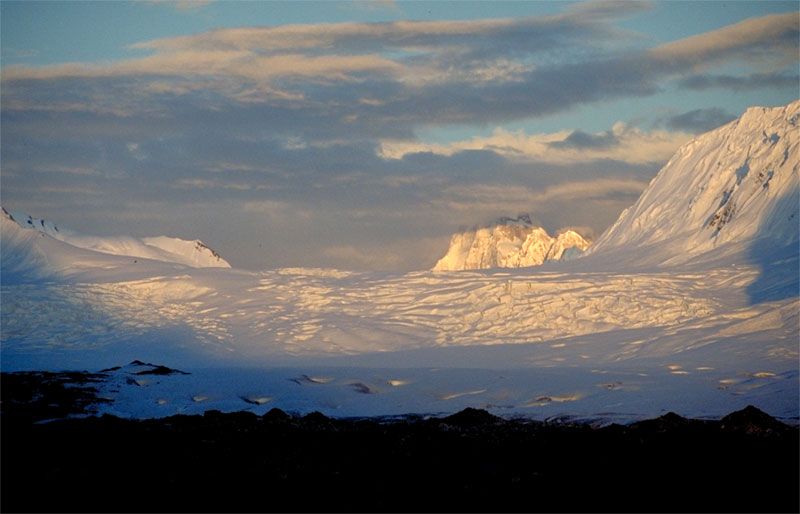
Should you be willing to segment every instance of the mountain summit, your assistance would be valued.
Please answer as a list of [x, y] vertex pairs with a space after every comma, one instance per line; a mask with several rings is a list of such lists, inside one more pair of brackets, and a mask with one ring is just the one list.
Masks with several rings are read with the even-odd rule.
[[765, 251], [766, 246], [775, 249], [796, 247], [800, 242], [800, 99], [782, 107], [750, 107], [740, 118], [698, 137], [680, 148], [652, 181], [634, 205], [623, 211], [618, 220], [589, 247], [589, 243], [574, 231], [567, 230], [554, 239], [542, 228], [533, 226], [527, 216], [504, 218], [493, 224], [453, 235], [447, 254], [436, 263], [434, 270], [456, 270], [501, 267], [509, 268], [539, 265], [548, 260], [564, 260], [585, 249], [587, 257], [606, 258], [614, 264], [669, 265], [682, 264], [701, 256], [746, 255]]
[[799, 244], [800, 238], [800, 189], [797, 184], [800, 161], [800, 99], [785, 106], [772, 108], [751, 107], [738, 119], [700, 136], [679, 149], [652, 181], [634, 205], [624, 211], [615, 223], [598, 238], [586, 255], [613, 255], [615, 263], [633, 259], [650, 264], [679, 264], [712, 251], [715, 255], [768, 245], [782, 247]]
[[452, 236], [448, 252], [434, 266], [433, 271], [480, 269], [500, 267], [505, 268], [514, 268], [540, 265], [549, 260], [559, 260], [572, 257], [583, 252], [591, 244], [574, 230], [566, 230], [554, 238], [549, 235], [546, 230], [533, 224], [527, 215], [521, 215], [516, 218], [502, 218], [490, 225], [457, 233]]

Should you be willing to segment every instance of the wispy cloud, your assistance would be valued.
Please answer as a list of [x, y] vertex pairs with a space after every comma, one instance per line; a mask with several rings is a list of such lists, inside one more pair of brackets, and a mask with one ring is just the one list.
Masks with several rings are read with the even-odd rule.
[[674, 69], [684, 71], [689, 69], [698, 70], [734, 59], [741, 59], [761, 66], [768, 65], [796, 63], [800, 57], [798, 50], [798, 40], [800, 36], [800, 13], [791, 13], [771, 15], [746, 20], [720, 29], [664, 44], [652, 49], [649, 53], [657, 62], [674, 67]]
[[398, 141], [384, 141], [381, 145], [381, 154], [384, 158], [399, 159], [411, 153], [429, 152], [442, 155], [450, 155], [467, 150], [485, 150], [495, 152], [511, 159], [564, 164], [602, 160], [614, 160], [631, 164], [641, 164], [665, 162], [681, 145], [690, 139], [690, 134], [683, 132], [669, 132], [662, 130], [646, 131], [619, 121], [611, 130], [595, 134], [586, 133], [581, 130], [529, 135], [520, 130], [512, 132], [498, 127], [490, 137], [475, 137], [468, 140], [444, 144]]
[[538, 212], [534, 205], [539, 204], [552, 205], [554, 201], [581, 201], [618, 195], [621, 193], [637, 195], [643, 191], [648, 182], [629, 179], [607, 178], [598, 178], [579, 181], [571, 181], [540, 188], [499, 185], [476, 184], [470, 185], [454, 185], [445, 189], [444, 193], [448, 198], [448, 205], [455, 210], [465, 210], [474, 209], [476, 204], [500, 206], [505, 209]]

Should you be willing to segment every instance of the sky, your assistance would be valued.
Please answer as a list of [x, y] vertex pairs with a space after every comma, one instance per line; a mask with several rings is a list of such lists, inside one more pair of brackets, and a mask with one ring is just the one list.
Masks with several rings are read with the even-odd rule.
[[743, 1], [686, 2], [392, 1], [335, 2], [219, 1], [1, 1], [0, 13], [0, 203], [90, 235], [170, 236], [205, 241], [235, 267], [256, 270], [295, 266], [398, 271], [428, 269], [445, 253], [452, 233], [523, 212], [551, 233], [570, 227], [593, 239], [611, 225], [683, 143], [742, 114], [748, 106], [782, 106], [800, 97], [800, 15], [797, 2]]

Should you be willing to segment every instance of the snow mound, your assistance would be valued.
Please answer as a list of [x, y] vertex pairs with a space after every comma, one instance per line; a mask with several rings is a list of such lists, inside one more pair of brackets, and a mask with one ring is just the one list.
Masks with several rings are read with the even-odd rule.
[[768, 240], [769, 245], [798, 245], [800, 230], [798, 172], [800, 165], [800, 99], [786, 106], [773, 108], [753, 107], [747, 110], [742, 117], [703, 135], [683, 146], [656, 176], [635, 204], [624, 211], [612, 227], [602, 234], [588, 251], [588, 255], [613, 255], [616, 262], [645, 261], [650, 264], [680, 264], [713, 251], [717, 254], [740, 250], [744, 244], [752, 248], [761, 244], [754, 241]]
[[73, 246], [106, 254], [139, 258], [187, 265], [193, 267], [219, 267], [230, 268], [230, 264], [215, 251], [199, 240], [192, 241], [162, 236], [138, 238], [122, 236], [107, 237], [82, 235], [70, 230], [61, 228], [51, 221], [34, 218], [20, 211], [7, 211], [3, 208], [3, 219], [16, 222], [21, 228], [36, 231]]
[[572, 258], [586, 250], [590, 243], [573, 230], [566, 230], [553, 239], [544, 229], [533, 225], [527, 215], [521, 215], [517, 218], [502, 218], [491, 225], [453, 234], [448, 251], [434, 266], [433, 271], [460, 270], [538, 266], [549, 260], [561, 260], [564, 256]]

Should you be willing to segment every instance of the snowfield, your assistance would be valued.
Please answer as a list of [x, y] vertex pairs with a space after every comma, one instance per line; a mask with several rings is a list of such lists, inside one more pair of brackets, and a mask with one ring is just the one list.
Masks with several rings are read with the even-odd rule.
[[[295, 414], [319, 410], [328, 416], [368, 416], [455, 412], [470, 405], [501, 415], [621, 422], [654, 417], [671, 410], [687, 417], [719, 417], [750, 404], [789, 423], [798, 423], [800, 314], [798, 271], [798, 135], [800, 101], [778, 109], [752, 108], [741, 118], [688, 144], [667, 164], [636, 203], [581, 258], [529, 268], [439, 272], [367, 273], [320, 269], [282, 269], [259, 272], [190, 266], [184, 261], [100, 253], [22, 226], [6, 212], [2, 217], [2, 370], [111, 369], [100, 395], [112, 401], [96, 409], [126, 417], [157, 417], [210, 410], [266, 412], [274, 406]], [[140, 375], [146, 364], [127, 364], [135, 360], [185, 371], [190, 374]]]

